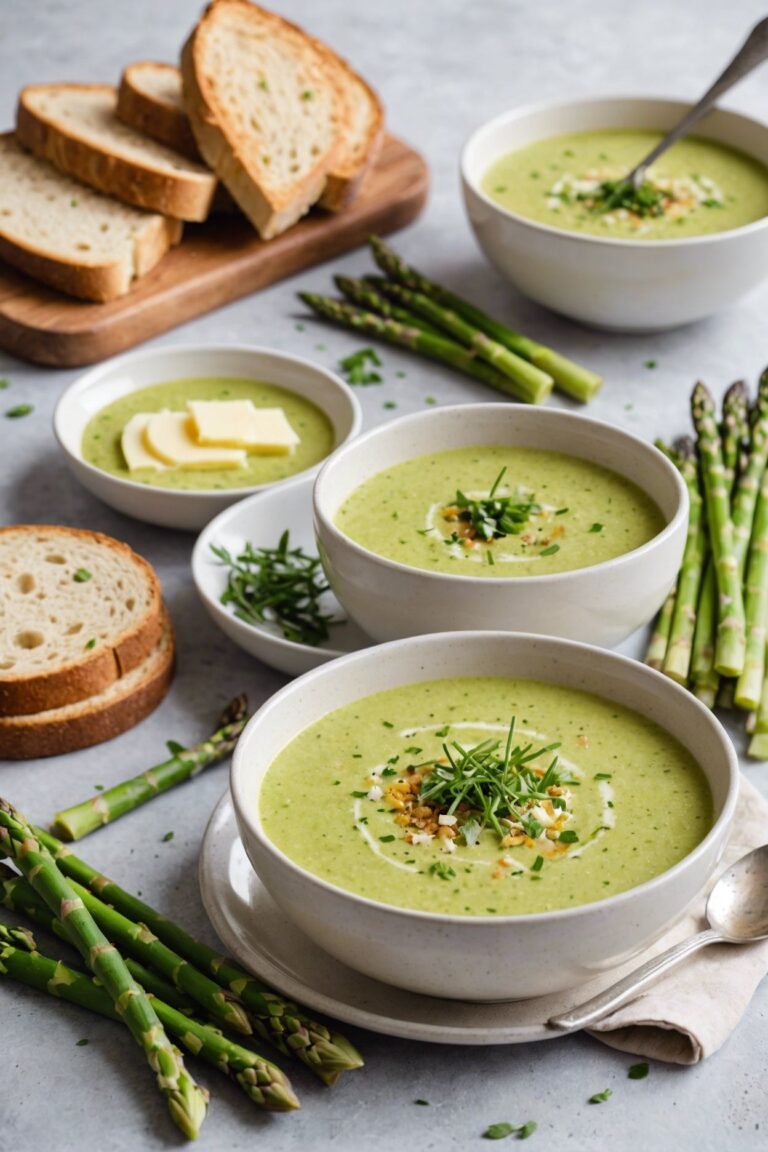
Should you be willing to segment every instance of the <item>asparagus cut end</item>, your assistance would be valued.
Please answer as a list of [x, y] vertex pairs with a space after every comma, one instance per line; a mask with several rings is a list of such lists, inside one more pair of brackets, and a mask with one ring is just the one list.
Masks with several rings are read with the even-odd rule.
[[753, 736], [750, 741], [747, 751], [748, 756], [753, 759], [764, 761], [768, 760], [768, 734], [762, 733]]

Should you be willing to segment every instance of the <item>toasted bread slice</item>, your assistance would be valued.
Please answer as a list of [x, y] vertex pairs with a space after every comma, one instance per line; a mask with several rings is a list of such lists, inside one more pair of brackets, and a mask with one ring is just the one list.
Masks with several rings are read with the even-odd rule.
[[163, 613], [159, 581], [150, 565], [125, 544], [95, 532], [73, 528], [23, 525], [0, 529], [0, 716], [22, 716], [67, 706], [101, 693], [142, 663], [161, 638]]
[[379, 156], [384, 135], [384, 109], [379, 97], [360, 75], [342, 58], [336, 57], [338, 68], [337, 73], [344, 87], [349, 115], [349, 126], [344, 138], [340, 156], [329, 173], [324, 191], [318, 205], [329, 211], [338, 211], [349, 205], [359, 193], [367, 174], [374, 165]]
[[142, 211], [117, 202], [64, 175], [20, 146], [13, 134], [0, 135], [0, 257], [22, 271], [70, 295], [97, 301], [111, 300], [128, 293], [135, 279], [148, 272], [181, 237], [182, 227], [180, 221]]
[[192, 160], [202, 161], [183, 103], [181, 73], [175, 65], [150, 61], [141, 61], [129, 65], [123, 72], [118, 91], [116, 114], [124, 123]]
[[208, 216], [216, 189], [216, 178], [203, 165], [189, 160], [124, 124], [116, 115], [117, 94], [114, 86], [103, 84], [60, 84], [28, 85], [20, 94], [17, 112], [17, 134], [21, 143], [36, 155], [49, 161], [60, 170], [124, 202], [182, 220], [203, 222]]
[[294, 25], [246, 0], [214, 0], [192, 33], [181, 54], [184, 101], [200, 152], [265, 240], [280, 234], [304, 215], [323, 193], [327, 176], [340, 158], [349, 122], [349, 112], [333, 54]]
[[143, 661], [100, 693], [77, 703], [27, 716], [0, 717], [0, 757], [17, 760], [60, 755], [106, 741], [133, 727], [153, 711], [165, 696], [171, 683], [174, 665], [174, 638], [169, 618], [164, 614], [159, 641]]

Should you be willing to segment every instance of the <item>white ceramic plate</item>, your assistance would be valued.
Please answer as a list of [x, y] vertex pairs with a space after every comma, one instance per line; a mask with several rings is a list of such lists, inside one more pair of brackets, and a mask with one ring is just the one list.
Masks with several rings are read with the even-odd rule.
[[547, 1027], [547, 1018], [573, 1008], [634, 969], [642, 960], [638, 958], [574, 990], [518, 1002], [471, 1003], [416, 995], [368, 978], [333, 959], [294, 926], [267, 893], [248, 860], [238, 834], [231, 798], [227, 791], [215, 808], [204, 836], [199, 862], [199, 882], [203, 904], [214, 928], [224, 945], [246, 968], [287, 997], [343, 1023], [391, 1036], [435, 1043], [479, 1046], [519, 1043], [562, 1038], [562, 1034]]
[[[54, 431], [72, 472], [89, 491], [120, 512], [152, 524], [186, 530], [198, 530], [222, 510], [256, 492], [271, 491], [293, 482], [295, 477], [265, 485], [240, 488], [183, 490], [155, 487], [110, 474], [85, 461], [82, 455], [83, 432], [93, 416], [110, 403], [132, 392], [159, 383], [196, 377], [226, 376], [268, 381], [310, 400], [325, 413], [333, 426], [336, 448], [361, 430], [361, 408], [351, 389], [338, 376], [308, 360], [286, 353], [251, 345], [200, 345], [150, 348], [113, 358], [81, 375], [62, 395], [54, 413]], [[299, 475], [305, 477], [314, 475], [320, 466], [320, 462]]]
[[329, 640], [316, 647], [287, 640], [276, 625], [252, 625], [238, 619], [231, 608], [221, 604], [220, 599], [227, 585], [227, 570], [212, 553], [211, 545], [222, 546], [235, 556], [248, 541], [256, 547], [276, 547], [283, 532], [289, 529], [291, 546], [302, 546], [308, 553], [317, 554], [317, 549], [312, 526], [312, 479], [300, 479], [246, 499], [222, 512], [203, 530], [196, 543], [192, 557], [193, 579], [204, 606], [215, 623], [239, 646], [265, 663], [289, 675], [299, 675], [341, 655], [369, 646], [372, 642], [355, 623], [349, 620], [334, 596], [329, 592], [324, 600], [324, 609], [345, 621], [331, 628]]

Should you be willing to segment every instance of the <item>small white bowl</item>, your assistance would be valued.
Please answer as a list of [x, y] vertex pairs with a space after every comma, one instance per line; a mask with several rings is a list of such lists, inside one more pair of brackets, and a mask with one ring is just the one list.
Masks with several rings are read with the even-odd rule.
[[211, 549], [212, 545], [225, 548], [236, 556], [248, 542], [255, 547], [275, 548], [285, 530], [290, 530], [290, 547], [301, 547], [311, 554], [317, 549], [312, 528], [311, 503], [312, 479], [303, 478], [241, 501], [227, 509], [207, 525], [197, 540], [192, 555], [192, 576], [202, 603], [213, 620], [227, 636], [247, 652], [267, 664], [291, 676], [296, 676], [337, 657], [370, 645], [371, 640], [346, 615], [331, 592], [323, 597], [323, 609], [346, 621], [337, 627], [332, 627], [329, 640], [316, 647], [287, 640], [276, 625], [247, 623], [237, 618], [231, 608], [220, 603], [227, 584], [227, 568], [218, 561]]
[[[82, 459], [83, 432], [92, 417], [107, 405], [133, 391], [156, 384], [187, 378], [218, 375], [265, 381], [287, 389], [314, 402], [332, 422], [336, 448], [358, 433], [362, 422], [360, 405], [348, 386], [333, 373], [305, 359], [263, 347], [244, 345], [184, 345], [146, 349], [111, 359], [80, 376], [61, 396], [54, 414], [54, 431], [72, 472], [87, 489], [116, 510], [149, 523], [177, 529], [199, 530], [216, 514], [245, 497], [292, 482], [294, 476], [270, 484], [215, 490], [178, 490], [156, 487], [117, 477], [98, 468]], [[321, 462], [296, 476], [313, 476]]]
[[[608, 424], [563, 411], [501, 403], [448, 407], [408, 416], [376, 428], [336, 452], [321, 469], [314, 487], [314, 519], [322, 560], [337, 598], [367, 634], [380, 641], [439, 631], [488, 629], [539, 633], [613, 647], [654, 616], [672, 586], [681, 562], [687, 528], [688, 494], [677, 470], [653, 445]], [[657, 503], [666, 523], [662, 531], [645, 545], [607, 562], [559, 574], [504, 578], [476, 577], [423, 570], [386, 559], [357, 544], [334, 524], [338, 508], [363, 481], [391, 466], [429, 452], [482, 444], [523, 446], [560, 452], [592, 461], [633, 481]]]
[[[488, 167], [505, 154], [532, 142], [565, 133], [610, 128], [671, 129], [691, 107], [679, 100], [632, 97], [607, 97], [585, 100], [528, 105], [506, 112], [474, 131], [461, 154], [461, 176], [467, 215], [486, 258], [515, 286], [532, 299], [560, 313], [596, 327], [624, 331], [650, 331], [670, 328], [706, 317], [728, 305], [761, 282], [768, 273], [768, 217], [728, 232], [668, 241], [620, 240], [567, 232], [526, 218], [496, 204], [481, 188]], [[768, 125], [731, 110], [717, 109], [695, 128], [695, 134], [739, 149], [768, 165]]]
[[[350, 655], [305, 675], [276, 693], [249, 722], [235, 750], [229, 783], [243, 845], [259, 877], [288, 917], [317, 944], [345, 964], [378, 980], [424, 994], [466, 1000], [523, 999], [555, 992], [585, 981], [641, 951], [679, 918], [710, 877], [725, 847], [738, 793], [738, 763], [730, 739], [712, 713], [684, 689], [636, 661], [584, 645], [528, 635], [490, 632], [427, 636], [397, 642]], [[512, 676], [540, 680], [590, 692], [630, 708], [661, 726], [682, 743], [700, 765], [712, 790], [715, 820], [712, 829], [696, 848], [670, 870], [626, 892], [589, 904], [552, 912], [518, 916], [455, 916], [405, 910], [363, 898], [320, 879], [296, 864], [269, 840], [259, 816], [259, 791], [266, 771], [283, 748], [306, 727], [336, 709], [374, 693], [420, 681], [459, 676]]]

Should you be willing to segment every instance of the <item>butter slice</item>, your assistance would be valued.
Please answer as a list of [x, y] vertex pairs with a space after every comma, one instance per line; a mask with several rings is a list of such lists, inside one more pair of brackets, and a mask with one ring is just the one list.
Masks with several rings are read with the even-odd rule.
[[146, 470], [163, 471], [167, 470], [167, 465], [155, 455], [148, 450], [144, 440], [144, 434], [147, 424], [152, 417], [152, 413], [136, 413], [124, 426], [121, 438], [121, 447], [124, 458], [129, 471]]
[[301, 440], [290, 424], [282, 408], [258, 408], [249, 400], [219, 401], [206, 401], [192, 400], [187, 403], [193, 426], [193, 433], [200, 445], [211, 445], [243, 448], [255, 454], [266, 455], [282, 455], [292, 453]]
[[199, 446], [193, 439], [190, 416], [185, 412], [162, 412], [151, 415], [144, 429], [144, 443], [146, 448], [166, 464], [183, 469], [236, 469], [246, 462], [246, 453], [241, 449]]

